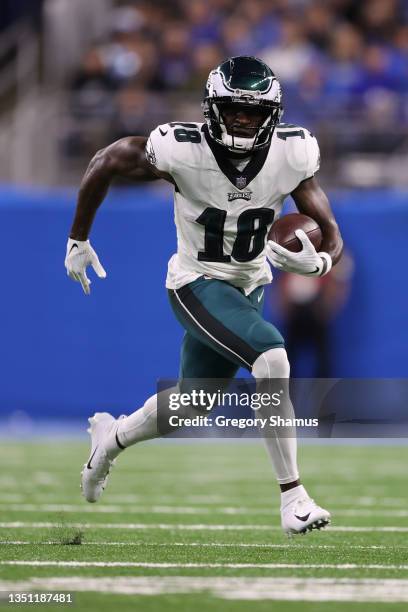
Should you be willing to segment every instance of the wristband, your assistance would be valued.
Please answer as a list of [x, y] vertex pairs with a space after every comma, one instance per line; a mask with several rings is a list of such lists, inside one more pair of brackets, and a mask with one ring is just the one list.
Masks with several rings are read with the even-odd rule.
[[320, 252], [317, 254], [321, 257], [323, 265], [322, 270], [319, 275], [319, 276], [323, 276], [330, 272], [330, 271], [332, 267], [332, 259], [331, 257], [328, 253], [324, 252]]

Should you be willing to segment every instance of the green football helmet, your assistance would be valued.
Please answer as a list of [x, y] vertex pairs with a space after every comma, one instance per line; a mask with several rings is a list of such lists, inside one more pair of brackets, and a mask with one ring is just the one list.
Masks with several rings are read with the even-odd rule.
[[[270, 68], [257, 57], [239, 56], [228, 59], [210, 72], [207, 82], [202, 107], [210, 136], [219, 144], [234, 152], [258, 150], [269, 145], [276, 125], [280, 122], [283, 113], [281, 85]], [[253, 129], [254, 135], [248, 138], [234, 136], [233, 130], [228, 133], [222, 114], [222, 104], [236, 104], [252, 108], [256, 106], [266, 110], [266, 118], [260, 126]]]

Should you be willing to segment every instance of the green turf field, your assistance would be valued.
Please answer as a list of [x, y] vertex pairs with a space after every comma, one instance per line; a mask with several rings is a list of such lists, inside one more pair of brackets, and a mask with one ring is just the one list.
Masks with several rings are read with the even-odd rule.
[[283, 610], [290, 612], [333, 611], [406, 610], [408, 602], [408, 509], [407, 477], [408, 446], [302, 446], [299, 453], [304, 482], [313, 498], [333, 512], [333, 523], [331, 529], [289, 539], [279, 529], [279, 496], [262, 443], [191, 443], [159, 442], [142, 444], [126, 451], [117, 461], [108, 488], [99, 504], [87, 504], [79, 494], [79, 473], [88, 453], [88, 444], [76, 442], [39, 443], [6, 442], [0, 448], [0, 590], [74, 592], [76, 610], [135, 610], [250, 611]]

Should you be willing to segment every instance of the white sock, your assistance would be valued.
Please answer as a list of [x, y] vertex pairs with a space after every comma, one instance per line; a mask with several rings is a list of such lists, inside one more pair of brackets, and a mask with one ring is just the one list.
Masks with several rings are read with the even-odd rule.
[[271, 436], [271, 433], [268, 437], [264, 437], [264, 442], [273, 466], [276, 478], [279, 484], [286, 484], [296, 481], [299, 477], [299, 473], [297, 465], [297, 442], [296, 438]]
[[[264, 437], [264, 442], [271, 460], [277, 480], [279, 484], [285, 484], [293, 482], [299, 478], [299, 473], [297, 465], [297, 444], [295, 427], [292, 432], [285, 430], [285, 437], [279, 436], [277, 432], [269, 428]], [[281, 348], [276, 348], [268, 351], [260, 355], [254, 363], [252, 370], [252, 374], [257, 380], [259, 388], [263, 390], [268, 389], [268, 380], [276, 379], [280, 379], [285, 386], [285, 394], [281, 397], [286, 397], [286, 401], [281, 403], [279, 410], [280, 415], [284, 418], [294, 418], [294, 410], [289, 395], [288, 384], [290, 369], [285, 349]], [[288, 436], [293, 433], [292, 437]]]
[[108, 452], [110, 456], [116, 456], [124, 449], [139, 442], [151, 439], [163, 435], [158, 431], [157, 424], [157, 411], [158, 399], [164, 402], [168, 402], [168, 395], [178, 390], [178, 387], [173, 387], [160, 392], [160, 399], [157, 394], [150, 397], [141, 408], [128, 416], [117, 421], [117, 426], [115, 434], [109, 442], [108, 447]]
[[157, 400], [155, 395], [150, 398], [145, 402], [144, 406], [128, 416], [122, 417], [114, 421], [108, 437], [106, 441], [106, 447], [107, 453], [110, 459], [114, 459], [126, 448], [140, 441], [150, 439], [158, 436], [157, 427]]
[[128, 416], [119, 421], [116, 434], [118, 443], [125, 448], [141, 441], [151, 439], [159, 436], [157, 429], [157, 395], [154, 395], [145, 402], [144, 406]]

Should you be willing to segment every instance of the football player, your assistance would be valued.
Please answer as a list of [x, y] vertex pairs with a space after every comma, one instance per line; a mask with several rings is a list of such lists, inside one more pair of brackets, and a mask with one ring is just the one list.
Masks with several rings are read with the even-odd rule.
[[[96, 153], [82, 179], [75, 216], [67, 246], [65, 265], [70, 278], [80, 282], [86, 295], [90, 293], [90, 281], [85, 271], [91, 265], [99, 277], [104, 278], [106, 274], [88, 238], [95, 214], [115, 176], [140, 181], [163, 179], [173, 184], [178, 250], [169, 260], [166, 284], [174, 313], [185, 329], [181, 352], [180, 379], [213, 378], [232, 379], [241, 365], [247, 368], [257, 381], [289, 378], [289, 365], [282, 337], [276, 327], [262, 318], [264, 286], [273, 280], [268, 262], [281, 270], [308, 276], [323, 276], [341, 257], [342, 240], [327, 198], [316, 180], [320, 157], [316, 138], [305, 128], [280, 122], [283, 111], [281, 89], [278, 79], [267, 65], [257, 58], [242, 56], [228, 59], [209, 73], [203, 104], [205, 123], [177, 122], [160, 125], [147, 138], [135, 136], [124, 138]], [[156, 394], [132, 415], [117, 419], [107, 413], [97, 413], [90, 419], [91, 455], [82, 473], [82, 491], [89, 503], [97, 501], [105, 487], [110, 467], [118, 455], [130, 445], [157, 436], [157, 398]], [[283, 530], [291, 535], [326, 526], [330, 521], [330, 514], [311, 499], [299, 479], [295, 437], [270, 436], [265, 441], [281, 491], [281, 517]], [[317, 252], [304, 232], [296, 232], [304, 248], [298, 253], [293, 253], [265, 238], [289, 193], [300, 211], [316, 220], [323, 233], [321, 252]]]

